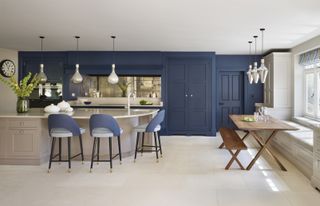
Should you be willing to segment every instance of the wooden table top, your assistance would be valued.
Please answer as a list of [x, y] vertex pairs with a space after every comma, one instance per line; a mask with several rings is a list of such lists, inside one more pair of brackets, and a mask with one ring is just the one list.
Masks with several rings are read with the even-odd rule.
[[239, 129], [244, 130], [252, 131], [253, 130], [297, 130], [297, 128], [293, 127], [282, 121], [274, 118], [270, 117], [268, 121], [264, 121], [248, 122], [242, 121], [244, 117], [255, 117], [252, 115], [231, 115], [229, 116], [231, 119]]

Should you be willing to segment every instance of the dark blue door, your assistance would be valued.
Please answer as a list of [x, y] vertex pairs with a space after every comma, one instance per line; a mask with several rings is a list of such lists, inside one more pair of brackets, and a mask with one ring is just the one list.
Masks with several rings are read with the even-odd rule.
[[218, 102], [218, 113], [217, 128], [224, 127], [234, 127], [234, 126], [229, 117], [230, 114], [243, 114], [243, 72], [233, 72], [221, 71], [218, 75]]
[[167, 70], [168, 68], [168, 115], [167, 122], [169, 134], [183, 134], [190, 135], [197, 134], [208, 135], [211, 131], [211, 117], [212, 119], [211, 110], [211, 80], [212, 72], [210, 60], [203, 58], [173, 58], [168, 61]]

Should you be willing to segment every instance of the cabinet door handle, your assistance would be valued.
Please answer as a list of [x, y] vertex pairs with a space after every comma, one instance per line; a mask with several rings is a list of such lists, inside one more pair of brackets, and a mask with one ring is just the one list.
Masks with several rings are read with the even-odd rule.
[[224, 105], [224, 103], [223, 102], [219, 102], [219, 105]]
[[185, 97], [188, 97], [187, 93], [186, 95], [185, 93]]
[[191, 94], [190, 97], [193, 97], [193, 94]]

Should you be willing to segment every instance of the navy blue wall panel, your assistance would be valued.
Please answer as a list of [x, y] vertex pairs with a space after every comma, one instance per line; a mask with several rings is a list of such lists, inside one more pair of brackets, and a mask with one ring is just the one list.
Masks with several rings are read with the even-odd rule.
[[[255, 109], [254, 103], [262, 103], [263, 101], [263, 84], [260, 83], [256, 84], [249, 84], [248, 80], [247, 79], [246, 73], [248, 69], [249, 61], [254, 61], [254, 56], [244, 55], [216, 55], [216, 63], [217, 73], [221, 71], [240, 71], [244, 72], [244, 113], [247, 114], [253, 114], [253, 113]], [[259, 62], [261, 57], [262, 56], [257, 56], [256, 58]]]
[[[116, 70], [119, 75], [162, 75], [162, 95], [165, 109], [167, 105], [167, 98], [168, 90], [167, 86], [168, 74], [166, 67], [168, 58], [207, 58], [211, 60], [212, 73], [210, 78], [212, 91], [211, 92], [211, 116], [212, 134], [215, 134], [216, 128], [217, 96], [217, 76], [220, 71], [239, 71], [243, 72], [244, 80], [244, 113], [252, 114], [254, 110], [254, 103], [263, 101], [263, 85], [259, 83], [250, 85], [246, 78], [246, 72], [248, 68], [249, 55], [217, 55], [213, 52], [160, 52], [156, 51], [146, 52], [124, 52], [118, 51], [115, 56]], [[113, 57], [113, 53], [108, 51], [80, 51], [79, 53], [72, 51], [65, 51], [61, 52], [44, 52], [45, 66], [45, 70], [50, 80], [55, 81], [60, 81], [63, 75], [64, 91], [64, 98], [70, 100], [69, 81], [74, 71], [74, 65], [79, 58], [80, 72], [84, 74], [101, 75], [106, 75], [110, 74]], [[19, 52], [19, 79], [29, 71], [38, 73], [41, 56], [41, 52]]]

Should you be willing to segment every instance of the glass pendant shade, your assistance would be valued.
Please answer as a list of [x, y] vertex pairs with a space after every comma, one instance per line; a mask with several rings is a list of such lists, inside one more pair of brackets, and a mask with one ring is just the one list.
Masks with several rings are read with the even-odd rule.
[[257, 62], [254, 62], [254, 67], [252, 71], [252, 74], [254, 83], [258, 83], [259, 79], [259, 75], [257, 66]]
[[117, 84], [119, 80], [119, 79], [116, 73], [115, 72], [115, 64], [112, 64], [112, 71], [108, 77], [108, 82], [111, 84]]
[[264, 59], [262, 57], [261, 61], [261, 65], [258, 70], [259, 75], [260, 77], [261, 83], [265, 83], [267, 75], [268, 75], [268, 69], [265, 65], [264, 63]]
[[247, 72], [248, 80], [251, 85], [253, 82], [252, 69], [252, 65], [249, 65], [249, 70]]
[[44, 64], [40, 64], [40, 72], [38, 73], [38, 77], [40, 81], [41, 84], [43, 84], [47, 82], [47, 76], [44, 72]]
[[74, 84], [78, 84], [82, 82], [83, 80], [83, 78], [79, 71], [79, 64], [76, 64], [76, 67], [75, 72], [71, 79], [71, 80]]

